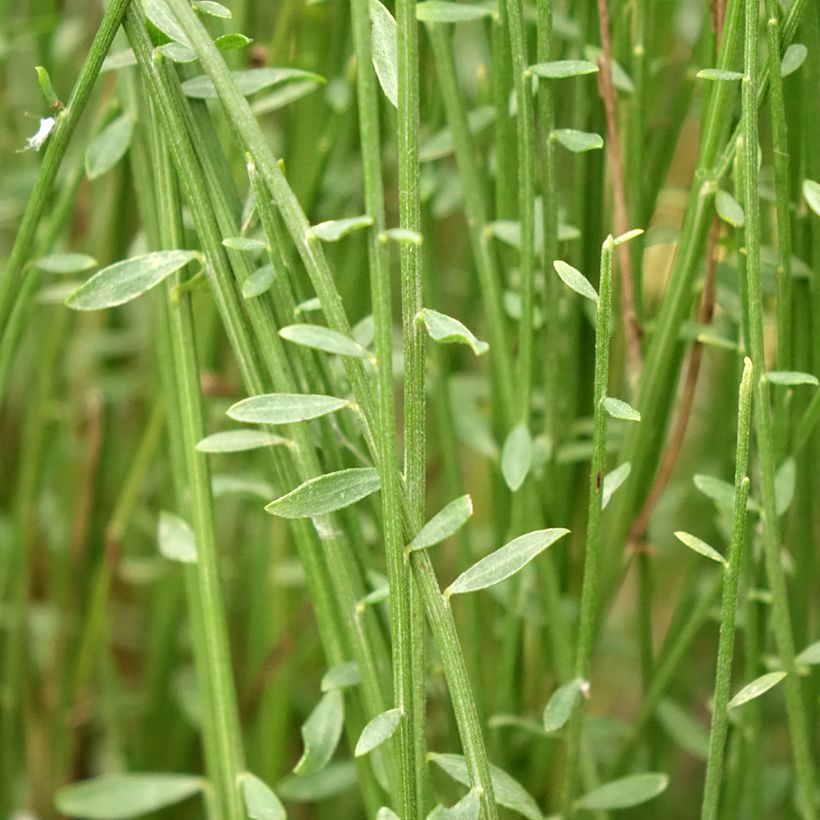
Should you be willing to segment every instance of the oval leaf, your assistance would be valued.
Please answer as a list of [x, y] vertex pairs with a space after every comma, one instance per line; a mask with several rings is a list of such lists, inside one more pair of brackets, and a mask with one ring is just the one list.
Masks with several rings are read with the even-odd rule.
[[40, 269], [48, 273], [67, 274], [81, 272], [88, 270], [97, 266], [97, 261], [92, 257], [88, 255], [79, 253], [57, 253], [35, 259], [35, 265]]
[[347, 507], [379, 490], [380, 482], [378, 471], [373, 468], [351, 468], [310, 479], [289, 493], [270, 503], [265, 508], [267, 512], [287, 519], [315, 517]]
[[715, 205], [718, 216], [724, 221], [736, 228], [742, 227], [745, 223], [745, 215], [742, 207], [732, 195], [723, 190], [719, 190], [715, 196]]
[[531, 532], [518, 537], [486, 556], [459, 576], [444, 593], [447, 596], [484, 589], [507, 579], [519, 571], [545, 550], [570, 531], [564, 528], [553, 528]]
[[394, 107], [398, 105], [398, 38], [396, 22], [385, 6], [378, 0], [370, 0], [370, 15], [372, 30], [372, 63], [383, 92]]
[[732, 709], [742, 705], [752, 700], [757, 698], [782, 681], [788, 674], [784, 671], [777, 671], [764, 674], [742, 688], [728, 703], [727, 708]]
[[[265, 67], [231, 72], [231, 78], [239, 91], [244, 97], [272, 87], [296, 81], [310, 81], [314, 83], [321, 83], [325, 80], [320, 76], [311, 72], [290, 68]], [[189, 79], [182, 83], [182, 89], [186, 96], [197, 99], [214, 99], [218, 96], [212, 82], [208, 76], [200, 75]]]
[[317, 238], [326, 242], [336, 242], [356, 230], [364, 229], [373, 225], [373, 221], [372, 217], [365, 215], [360, 216], [334, 220], [330, 220], [319, 223], [310, 227], [307, 234], [309, 239]]
[[[730, 510], [734, 507], [734, 486], [728, 482], [715, 477], [699, 474], [695, 474], [693, 481], [697, 489], [712, 500], [718, 506]], [[751, 511], [757, 511], [759, 508], [756, 502], [750, 498], [747, 503], [747, 509]]]
[[88, 146], [85, 157], [85, 163], [86, 173], [89, 179], [94, 179], [100, 176], [117, 164], [127, 151], [130, 145], [133, 128], [133, 122], [129, 114], [123, 114], [104, 127]]
[[197, 559], [197, 552], [194, 532], [190, 525], [182, 518], [169, 512], [161, 511], [159, 516], [158, 527], [158, 542], [160, 553], [167, 559], [183, 563], [195, 563]]
[[65, 815], [93, 820], [120, 820], [153, 812], [180, 802], [200, 792], [203, 786], [203, 780], [197, 776], [158, 773], [154, 774], [136, 774], [108, 775], [67, 786], [58, 792], [55, 802], [58, 811]]
[[197, 443], [196, 448], [199, 452], [210, 453], [222, 453], [247, 451], [275, 445], [280, 445], [288, 442], [285, 438], [271, 434], [265, 431], [249, 429], [240, 429], [221, 432], [210, 435]]
[[556, 271], [564, 283], [577, 293], [591, 300], [597, 304], [598, 300], [598, 295], [594, 288], [586, 277], [578, 270], [562, 260], [557, 260], [553, 263]]
[[820, 665], [820, 640], [807, 647], [798, 654], [795, 659], [797, 664], [807, 666]]
[[581, 153], [602, 148], [604, 144], [603, 138], [596, 133], [580, 131], [573, 129], [557, 129], [552, 132], [552, 138], [568, 150], [574, 153]]
[[781, 77], [786, 77], [798, 70], [805, 60], [808, 52], [806, 46], [800, 43], [793, 43], [789, 45], [784, 54], [781, 62], [780, 71]]
[[274, 268], [270, 265], [264, 265], [253, 272], [242, 284], [242, 292], [243, 298], [248, 299], [254, 298], [268, 291], [275, 277], [275, 273]]
[[580, 76], [599, 72], [598, 66], [594, 63], [586, 60], [560, 60], [541, 63], [529, 67], [531, 72], [541, 78], [552, 79], [566, 78]]
[[783, 515], [788, 509], [793, 499], [796, 485], [796, 464], [794, 458], [787, 458], [777, 471], [775, 478], [775, 494], [776, 512], [778, 516]]
[[397, 708], [393, 708], [378, 715], [366, 724], [362, 731], [354, 752], [355, 757], [364, 756], [390, 738], [395, 733], [401, 719], [401, 711]]
[[699, 78], [714, 81], [737, 81], [744, 79], [744, 74], [740, 72], [714, 68], [707, 68], [699, 71], [696, 76]]
[[616, 419], [638, 422], [642, 419], [639, 412], [626, 402], [616, 398], [610, 397], [605, 397], [602, 404], [606, 412], [612, 417]]
[[606, 475], [603, 480], [601, 507], [602, 510], [606, 508], [614, 494], [627, 479], [631, 471], [631, 466], [628, 462], [619, 466]]
[[370, 355], [368, 351], [351, 338], [324, 326], [308, 324], [294, 324], [282, 328], [279, 332], [280, 336], [296, 344], [336, 355], [360, 358], [365, 358]]
[[286, 820], [286, 812], [281, 802], [272, 789], [259, 778], [247, 772], [239, 775], [239, 780], [245, 807], [249, 820]]
[[818, 381], [817, 377], [810, 373], [791, 371], [769, 371], [766, 375], [767, 380], [771, 383], [778, 385], [793, 386], [806, 385], [818, 386]]
[[502, 448], [501, 463], [502, 474], [509, 489], [514, 493], [521, 487], [531, 466], [532, 450], [532, 440], [525, 424], [517, 424], [509, 434]]
[[297, 423], [317, 418], [335, 412], [349, 404], [346, 400], [324, 395], [274, 393], [250, 397], [231, 406], [227, 411], [227, 415], [234, 420], [242, 422], [275, 425]]
[[266, 243], [252, 238], [239, 236], [241, 237], [230, 237], [222, 240], [222, 245], [228, 249], [251, 253], [265, 250], [267, 247]]
[[305, 748], [302, 756], [293, 771], [298, 775], [305, 776], [314, 774], [324, 768], [330, 760], [334, 753], [342, 733], [344, 713], [343, 696], [340, 690], [334, 689], [324, 694], [302, 727], [301, 732]]
[[326, 672], [321, 681], [321, 691], [324, 692], [334, 689], [339, 689], [348, 688], [359, 684], [361, 680], [358, 665], [355, 661], [351, 661], [333, 667]]
[[478, 792], [471, 790], [450, 808], [439, 804], [428, 814], [426, 820], [479, 820], [481, 809], [481, 804]]
[[66, 300], [66, 306], [76, 310], [96, 310], [121, 305], [143, 294], [198, 257], [197, 253], [192, 251], [172, 250], [156, 252], [115, 263], [103, 269], [88, 280]]
[[489, 350], [489, 346], [486, 342], [478, 340], [472, 332], [461, 322], [447, 315], [425, 307], [418, 314], [417, 321], [423, 321], [428, 333], [433, 340], [440, 343], [459, 343], [468, 345], [477, 356], [483, 355]]
[[[496, 800], [499, 804], [516, 812], [531, 820], [544, 820], [536, 803], [520, 783], [500, 768], [490, 764], [490, 772], [493, 789]], [[453, 754], [428, 753], [428, 759], [437, 765], [454, 780], [468, 787], [472, 786], [465, 760], [462, 756]]]
[[722, 564], [728, 568], [728, 561], [716, 550], [704, 541], [695, 536], [683, 531], [676, 531], [674, 534], [682, 543], [694, 551], [712, 560]]
[[583, 690], [581, 680], [576, 679], [559, 687], [550, 698], [544, 710], [543, 717], [544, 730], [549, 733], [557, 731], [563, 727], [567, 722], [577, 701]]
[[213, 17], [224, 19], [230, 19], [232, 15], [231, 11], [223, 5], [212, 0], [196, 0], [193, 5], [196, 10]]
[[616, 780], [595, 789], [584, 796], [576, 803], [577, 807], [594, 811], [602, 811], [626, 808], [642, 804], [658, 796], [667, 788], [669, 780], [668, 775], [661, 773], [644, 773]]
[[419, 21], [431, 23], [450, 23], [467, 22], [487, 17], [492, 15], [492, 9], [485, 7], [456, 2], [446, 2], [446, 0], [427, 0], [416, 5], [416, 14]]
[[453, 535], [463, 526], [474, 512], [470, 495], [463, 495], [447, 505], [429, 521], [425, 524], [408, 546], [409, 551], [428, 548], [441, 542]]
[[802, 186], [803, 195], [810, 209], [818, 216], [820, 216], [820, 183], [810, 179], [805, 179]]

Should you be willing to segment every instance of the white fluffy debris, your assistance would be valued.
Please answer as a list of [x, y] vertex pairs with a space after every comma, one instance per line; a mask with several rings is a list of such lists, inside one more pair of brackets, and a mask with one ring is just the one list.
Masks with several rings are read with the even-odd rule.
[[34, 135], [28, 138], [24, 150], [32, 150], [39, 151], [42, 146], [45, 142], [56, 124], [56, 120], [53, 116], [40, 119], [38, 130]]

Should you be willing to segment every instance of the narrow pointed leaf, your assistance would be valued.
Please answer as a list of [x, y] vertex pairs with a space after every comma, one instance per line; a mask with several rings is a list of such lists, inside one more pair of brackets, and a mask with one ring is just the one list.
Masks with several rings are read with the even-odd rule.
[[354, 756], [359, 757], [364, 756], [390, 738], [395, 732], [399, 725], [401, 718], [401, 711], [397, 708], [392, 708], [378, 715], [366, 724], [362, 731], [356, 746]]
[[610, 416], [616, 419], [638, 422], [642, 419], [638, 411], [626, 402], [616, 398], [610, 397], [605, 397], [603, 401], [603, 407]]
[[197, 559], [195, 536], [192, 528], [184, 519], [170, 512], [160, 511], [158, 526], [158, 544], [160, 552], [167, 559], [183, 563], [195, 563]]
[[274, 268], [270, 265], [264, 265], [253, 272], [242, 284], [242, 294], [245, 299], [249, 299], [254, 298], [268, 291], [275, 277], [275, 273]]
[[531, 532], [516, 538], [484, 558], [460, 575], [445, 592], [445, 596], [481, 590], [501, 582], [512, 576], [558, 540], [570, 531], [564, 528], [553, 528]]
[[219, 432], [208, 436], [197, 443], [196, 447], [198, 451], [212, 454], [217, 453], [242, 452], [287, 443], [287, 439], [261, 430], [246, 429]]
[[309, 236], [314, 237], [326, 242], [336, 242], [354, 231], [363, 229], [373, 225], [373, 221], [372, 217], [365, 215], [360, 216], [322, 222], [312, 226], [309, 229]]
[[800, 43], [793, 43], [788, 46], [781, 61], [780, 71], [781, 77], [786, 77], [798, 70], [805, 60], [808, 53], [807, 47]]
[[457, 2], [448, 2], [444, 0], [427, 0], [416, 5], [416, 14], [419, 21], [431, 23], [450, 23], [467, 22], [487, 17], [492, 15], [492, 9], [486, 7]]
[[532, 457], [532, 439], [525, 424], [517, 424], [507, 437], [502, 448], [501, 463], [502, 474], [509, 489], [514, 493], [521, 487], [530, 469]]
[[386, 7], [378, 0], [370, 0], [370, 15], [372, 31], [372, 58], [373, 66], [381, 87], [385, 95], [395, 108], [398, 103], [398, 36], [396, 22]]
[[796, 464], [793, 457], [786, 459], [777, 471], [775, 478], [775, 495], [776, 511], [778, 516], [782, 515], [787, 511], [793, 500], [796, 486]]
[[701, 539], [684, 531], [677, 531], [674, 534], [682, 543], [694, 551], [710, 559], [719, 563], [728, 568], [728, 561], [715, 549]]
[[607, 507], [613, 495], [627, 479], [631, 471], [631, 465], [627, 462], [614, 469], [604, 477], [603, 482], [601, 506], [602, 510]]
[[636, 228], [638, 229], [632, 229], [618, 236], [613, 239], [613, 244], [615, 247], [625, 244], [642, 235], [645, 233], [644, 229]]
[[378, 472], [375, 468], [351, 468], [310, 479], [289, 493], [270, 503], [265, 508], [267, 512], [285, 518], [309, 518], [335, 511], [349, 506], [379, 490], [380, 484]]
[[668, 775], [661, 773], [644, 773], [623, 778], [613, 781], [595, 789], [584, 796], [576, 803], [576, 807], [592, 811], [603, 811], [627, 808], [642, 804], [658, 796], [667, 788], [669, 780]]
[[128, 150], [133, 130], [133, 121], [130, 115], [124, 113], [107, 125], [92, 141], [89, 145], [85, 156], [85, 163], [86, 173], [89, 179], [95, 179], [102, 175], [115, 166]]
[[158, 773], [154, 774], [135, 774], [107, 775], [67, 786], [58, 792], [55, 802], [58, 811], [67, 816], [83, 818], [87, 820], [121, 820], [146, 814], [178, 803], [200, 792], [205, 784], [199, 776]]
[[658, 721], [669, 736], [677, 745], [687, 751], [699, 760], [706, 760], [708, 756], [709, 738], [708, 729], [697, 720], [679, 704], [671, 700], [661, 700], [656, 710], [656, 714]]
[[303, 776], [311, 775], [323, 769], [332, 758], [342, 733], [344, 713], [343, 696], [339, 689], [333, 689], [324, 694], [302, 727], [301, 732], [304, 744], [304, 753], [294, 769], [295, 774]]
[[764, 674], [742, 688], [729, 702], [727, 706], [728, 709], [733, 709], [759, 697], [782, 681], [788, 674], [784, 671], [777, 671]]
[[437, 544], [450, 537], [460, 530], [473, 513], [472, 501], [470, 495], [463, 495], [450, 503], [425, 524], [408, 546], [409, 551], [428, 548]]
[[740, 72], [714, 68], [707, 68], [699, 71], [696, 76], [701, 79], [713, 81], [738, 81], [743, 79], [744, 74]]
[[355, 661], [350, 661], [333, 667], [326, 672], [321, 681], [321, 691], [324, 692], [334, 689], [343, 689], [358, 685], [361, 680], [358, 665]]
[[[534, 800], [520, 783], [500, 768], [491, 764], [490, 769], [491, 779], [496, 800], [501, 805], [531, 820], [543, 820], [543, 816]], [[462, 756], [453, 754], [428, 753], [428, 758], [442, 769], [445, 773], [458, 782], [468, 787], [472, 786], [465, 760]]]
[[233, 420], [249, 423], [275, 425], [297, 423], [317, 418], [337, 411], [349, 405], [346, 400], [330, 396], [306, 394], [273, 393], [250, 397], [231, 406], [226, 413]]
[[480, 799], [478, 793], [471, 789], [467, 794], [451, 807], [446, 807], [440, 804], [435, 807], [427, 816], [426, 820], [476, 820], [480, 817], [481, 807]]
[[578, 678], [559, 687], [550, 698], [544, 710], [543, 717], [544, 730], [549, 733], [557, 731], [567, 723], [574, 707], [582, 693], [581, 682]]
[[[734, 486], [730, 483], [712, 476], [697, 474], [693, 477], [693, 481], [697, 489], [712, 500], [720, 507], [731, 510], [734, 503]], [[759, 508], [756, 502], [750, 498], [747, 503], [747, 509], [751, 511], [758, 511]]]
[[[263, 90], [295, 81], [309, 81], [315, 83], [321, 83], [325, 80], [320, 76], [311, 72], [292, 68], [284, 68], [266, 67], [231, 72], [232, 79], [240, 93], [244, 96], [249, 96]], [[182, 89], [186, 96], [196, 99], [216, 99], [217, 95], [214, 85], [207, 75], [199, 75], [182, 82]]]
[[715, 206], [718, 216], [724, 221], [736, 228], [742, 227], [745, 223], [745, 214], [741, 205], [732, 195], [723, 190], [719, 190], [715, 196]]
[[767, 380], [771, 383], [779, 385], [790, 386], [807, 385], [818, 386], [818, 378], [812, 374], [803, 372], [789, 371], [769, 371], [766, 375]]
[[489, 349], [489, 345], [485, 342], [480, 340], [460, 321], [437, 311], [425, 307], [418, 313], [417, 320], [423, 321], [428, 333], [433, 340], [440, 343], [459, 343], [468, 345], [477, 356], [485, 354]]
[[797, 664], [807, 666], [820, 665], [820, 640], [807, 647], [798, 654], [795, 659]]
[[286, 820], [286, 812], [280, 800], [271, 788], [259, 778], [247, 771], [239, 776], [242, 795], [245, 807], [249, 820]]
[[574, 153], [582, 153], [593, 150], [601, 149], [604, 144], [603, 138], [596, 133], [580, 131], [573, 129], [557, 129], [552, 132], [553, 138], [566, 149]]
[[282, 328], [279, 332], [280, 336], [296, 344], [336, 355], [360, 358], [365, 358], [370, 355], [368, 351], [351, 338], [324, 326], [308, 324], [294, 324]]
[[143, 0], [142, 5], [146, 18], [161, 32], [171, 39], [190, 47], [190, 42], [172, 14], [167, 7], [165, 0]]
[[97, 310], [121, 305], [143, 294], [195, 259], [199, 255], [192, 251], [172, 250], [152, 253], [115, 263], [103, 269], [90, 278], [66, 300], [66, 306], [76, 310]]
[[598, 300], [598, 295], [594, 288], [587, 278], [578, 270], [562, 260], [557, 260], [553, 263], [555, 269], [559, 276], [565, 284], [577, 293], [591, 300], [597, 304]]
[[88, 255], [79, 253], [57, 253], [35, 259], [35, 264], [38, 268], [48, 273], [63, 274], [77, 273], [86, 271], [97, 266], [97, 261], [92, 257]]
[[531, 66], [530, 70], [540, 78], [553, 79], [567, 78], [597, 73], [599, 69], [595, 63], [585, 60], [559, 60], [549, 62], [541, 63]]
[[267, 249], [266, 243], [252, 238], [239, 236], [241, 237], [230, 237], [222, 240], [222, 245], [228, 249], [251, 253], [257, 252]]

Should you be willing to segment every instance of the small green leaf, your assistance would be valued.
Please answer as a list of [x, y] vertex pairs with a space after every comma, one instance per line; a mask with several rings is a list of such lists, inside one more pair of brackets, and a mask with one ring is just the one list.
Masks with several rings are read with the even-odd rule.
[[480, 356], [484, 354], [489, 350], [489, 346], [486, 342], [478, 340], [472, 332], [460, 321], [437, 311], [424, 307], [417, 316], [416, 321], [423, 321], [430, 337], [435, 341], [441, 343], [457, 343], [469, 345], [475, 355]]
[[47, 104], [51, 107], [55, 109], [59, 108], [61, 104], [51, 81], [49, 73], [44, 66], [36, 66], [35, 70], [40, 91]]
[[294, 309], [294, 316], [298, 316], [304, 314], [321, 310], [321, 302], [318, 297], [313, 297], [296, 305]]
[[744, 74], [741, 72], [712, 68], [707, 68], [699, 71], [696, 76], [701, 79], [713, 81], [738, 81], [744, 79]]
[[518, 537], [483, 558], [459, 576], [443, 593], [447, 596], [481, 590], [502, 582], [519, 571], [570, 531], [564, 528], [553, 528], [534, 531]]
[[355, 661], [350, 661], [333, 667], [326, 672], [321, 681], [321, 691], [324, 692], [334, 689], [340, 689], [349, 688], [357, 685], [361, 682], [361, 678], [358, 665]]
[[152, 288], [199, 256], [197, 252], [178, 250], [156, 252], [115, 263], [103, 269], [88, 280], [66, 300], [66, 306], [76, 310], [95, 310], [117, 306], [132, 300]]
[[267, 512], [287, 519], [302, 518], [310, 518], [345, 508], [378, 491], [381, 486], [378, 471], [373, 468], [351, 468], [316, 477], [305, 482], [289, 493], [269, 503], [265, 508]]
[[586, 277], [578, 270], [562, 260], [556, 260], [553, 264], [555, 269], [559, 276], [565, 284], [577, 293], [591, 300], [597, 304], [598, 300], [598, 295], [594, 288]]
[[560, 60], [536, 64], [530, 67], [531, 72], [541, 78], [550, 79], [556, 79], [573, 77], [597, 73], [599, 69], [595, 63], [585, 60]]
[[245, 772], [238, 776], [245, 807], [249, 820], [286, 820], [286, 812], [278, 797], [271, 788], [259, 778], [249, 772]]
[[278, 110], [316, 91], [320, 86], [321, 81], [310, 80], [299, 80], [285, 84], [266, 95], [258, 98], [251, 103], [251, 111], [258, 116]]
[[[314, 83], [321, 83], [325, 80], [320, 76], [311, 72], [290, 68], [281, 68], [267, 67], [231, 72], [232, 79], [240, 93], [244, 96], [249, 96], [263, 90], [288, 83], [299, 81], [310, 81]], [[182, 89], [186, 96], [196, 99], [214, 99], [218, 96], [215, 88], [208, 75], [199, 75], [182, 82]]]
[[791, 371], [769, 371], [766, 375], [767, 380], [771, 383], [778, 385], [791, 386], [807, 385], [818, 386], [819, 383], [817, 377], [810, 373]]
[[732, 195], [723, 190], [718, 190], [715, 196], [715, 206], [717, 214], [722, 220], [736, 228], [742, 227], [745, 223], [745, 215], [742, 207]]
[[400, 820], [399, 816], [391, 809], [383, 806], [378, 811], [376, 816], [376, 820]]
[[402, 244], [410, 244], [418, 246], [422, 245], [423, 241], [422, 235], [416, 231], [403, 228], [391, 228], [381, 232], [380, 237], [386, 241], [393, 241]]
[[443, 509], [427, 522], [408, 545], [408, 550], [412, 551], [431, 547], [454, 535], [463, 526], [473, 513], [472, 501], [470, 495], [463, 495], [446, 505]]
[[308, 324], [294, 324], [282, 328], [279, 332], [280, 336], [296, 344], [328, 353], [343, 356], [348, 356], [358, 358], [366, 358], [371, 354], [351, 338], [324, 326]]
[[323, 395], [274, 393], [250, 397], [231, 406], [226, 413], [233, 420], [249, 423], [276, 425], [302, 422], [317, 418], [337, 411], [349, 405], [346, 400]]
[[730, 710], [757, 698], [782, 681], [788, 674], [784, 671], [777, 671], [764, 674], [742, 688], [729, 702], [727, 706]]
[[352, 760], [332, 762], [316, 774], [302, 777], [289, 775], [282, 779], [277, 785], [277, 793], [285, 800], [301, 802], [317, 802], [353, 789], [357, 781], [356, 767]]
[[581, 153], [602, 148], [604, 144], [603, 138], [596, 133], [580, 131], [573, 129], [557, 129], [552, 132], [552, 138], [558, 142], [568, 150], [574, 153]]
[[191, 48], [175, 41], [172, 41], [161, 45], [156, 49], [163, 57], [175, 63], [182, 64], [187, 64], [196, 62], [198, 58], [196, 52]]
[[55, 253], [36, 259], [35, 264], [38, 268], [48, 273], [63, 274], [68, 274], [86, 271], [97, 266], [97, 261], [92, 257], [88, 255], [79, 253]]
[[[218, 36], [214, 42], [220, 51], [225, 51], [234, 50], [246, 47], [254, 41], [240, 32], [233, 32]], [[308, 83], [313, 86], [313, 82]]]
[[[712, 500], [718, 506], [728, 510], [732, 510], [734, 503], [734, 486], [727, 482], [717, 478], [700, 474], [695, 474], [693, 481], [697, 489]], [[747, 509], [755, 512], [759, 510], [758, 505], [750, 498], [747, 503]]]
[[219, 3], [212, 0], [195, 0], [193, 5], [196, 10], [204, 14], [218, 18], [225, 19], [230, 19], [232, 16], [231, 10]]
[[326, 242], [336, 242], [354, 231], [369, 227], [373, 225], [373, 221], [372, 217], [365, 215], [360, 216], [322, 222], [312, 226], [308, 230], [308, 238], [317, 238]]
[[602, 489], [601, 506], [601, 510], [606, 509], [613, 495], [627, 479], [631, 471], [631, 465], [627, 462], [615, 468], [611, 472], [604, 476]]
[[136, 65], [137, 61], [132, 49], [124, 49], [119, 51], [113, 52], [108, 55], [103, 62], [101, 69], [101, 73], [117, 70], [127, 67]]
[[660, 702], [656, 710], [656, 714], [658, 721], [669, 736], [676, 744], [700, 760], [706, 760], [708, 756], [709, 738], [708, 730], [677, 703], [671, 700], [665, 699]]
[[576, 807], [592, 811], [604, 811], [627, 808], [642, 804], [658, 796], [667, 788], [669, 780], [668, 775], [661, 773], [646, 773], [630, 776], [613, 781], [597, 788], [585, 795], [577, 801]]
[[701, 539], [684, 531], [676, 531], [674, 534], [682, 543], [694, 551], [721, 564], [728, 569], [729, 564], [727, 559], [722, 556], [718, 551]]
[[[499, 804], [516, 812], [531, 820], [543, 820], [543, 816], [534, 800], [523, 787], [520, 783], [500, 768], [490, 764], [490, 775], [496, 800]], [[462, 756], [453, 754], [428, 753], [428, 759], [436, 764], [447, 774], [456, 781], [469, 788], [472, 784], [465, 760]]]
[[170, 512], [160, 511], [158, 525], [158, 539], [159, 551], [165, 558], [182, 563], [197, 563], [197, 552], [194, 532], [191, 527], [184, 519]]
[[243, 452], [270, 446], [286, 444], [288, 439], [261, 430], [247, 429], [239, 429], [220, 432], [208, 436], [197, 443], [196, 447], [198, 451], [211, 454], [220, 453]]
[[794, 496], [796, 484], [796, 466], [795, 459], [791, 457], [786, 459], [777, 471], [775, 478], [775, 494], [776, 512], [778, 516], [783, 515], [788, 509], [792, 502]]
[[802, 187], [802, 193], [810, 209], [818, 216], [820, 216], [820, 183], [810, 179], [804, 179]]
[[492, 9], [484, 6], [479, 6], [456, 2], [448, 2], [444, 0], [427, 0], [416, 5], [416, 14], [419, 21], [430, 23], [451, 23], [468, 22], [493, 15]]
[[56, 808], [62, 814], [87, 820], [122, 820], [147, 814], [178, 803], [202, 791], [204, 781], [199, 777], [191, 775], [156, 773], [108, 775], [70, 785], [58, 791], [55, 802]]
[[132, 118], [127, 114], [122, 114], [104, 127], [88, 146], [85, 156], [85, 165], [87, 177], [92, 180], [102, 175], [115, 166], [128, 150], [131, 140], [133, 128]]
[[[445, 127], [431, 136], [420, 145], [419, 161], [423, 163], [447, 156], [455, 151], [452, 133], [449, 127]], [[476, 135], [480, 133], [494, 121], [496, 112], [494, 106], [482, 106], [469, 112], [468, 117], [468, 127], [471, 134]]]
[[398, 103], [398, 38], [396, 22], [386, 7], [378, 0], [370, 0], [370, 15], [372, 30], [372, 60], [374, 69], [384, 94], [395, 108]]
[[798, 665], [809, 666], [820, 664], [820, 640], [803, 649], [796, 657], [795, 660]]
[[559, 687], [551, 696], [543, 712], [543, 726], [545, 731], [549, 733], [556, 732], [566, 724], [578, 699], [583, 693], [583, 681], [575, 679]]
[[250, 299], [259, 296], [268, 291], [275, 278], [275, 272], [273, 267], [269, 264], [261, 267], [254, 271], [242, 284], [242, 294], [244, 299]]
[[166, 35], [169, 39], [174, 40], [190, 47], [190, 42], [167, 7], [164, 0], [143, 0], [142, 5], [146, 18], [162, 33]]
[[521, 487], [530, 469], [532, 456], [532, 440], [526, 425], [522, 423], [515, 426], [507, 437], [502, 448], [501, 461], [502, 474], [509, 489], [514, 493]]
[[264, 250], [268, 247], [265, 242], [247, 237], [231, 237], [222, 240], [222, 245], [227, 248], [238, 251], [253, 253]]
[[364, 756], [390, 738], [395, 732], [401, 720], [401, 711], [397, 708], [392, 708], [378, 715], [367, 723], [363, 729], [355, 748], [354, 757]]
[[639, 412], [626, 402], [616, 398], [610, 397], [605, 397], [602, 404], [606, 412], [613, 418], [623, 420], [635, 422], [640, 422], [641, 416]]
[[427, 816], [426, 820], [479, 820], [481, 809], [481, 804], [478, 792], [471, 790], [456, 803], [450, 807], [446, 807], [440, 804], [435, 807]]
[[301, 732], [304, 744], [304, 753], [294, 769], [294, 773], [301, 776], [312, 775], [324, 768], [332, 757], [338, 744], [343, 729], [344, 709], [343, 696], [340, 689], [333, 689], [324, 693], [319, 702], [301, 728]]
[[786, 77], [798, 70], [805, 60], [808, 52], [806, 46], [800, 43], [793, 43], [789, 45], [784, 54], [781, 62], [780, 71], [781, 77]]

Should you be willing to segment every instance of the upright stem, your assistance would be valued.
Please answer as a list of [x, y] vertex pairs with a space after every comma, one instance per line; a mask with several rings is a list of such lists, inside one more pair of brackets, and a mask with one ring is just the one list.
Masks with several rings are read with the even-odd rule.
[[781, 559], [775, 484], [776, 469], [768, 382], [765, 376], [765, 358], [763, 328], [763, 304], [760, 279], [760, 254], [761, 232], [759, 200], [758, 141], [758, 86], [759, 0], [746, 0], [744, 71], [742, 98], [743, 158], [745, 191], [746, 241], [746, 276], [749, 313], [749, 347], [755, 375], [755, 430], [759, 456], [763, 518], [763, 543], [767, 574], [772, 596], [772, 622], [780, 659], [787, 676], [784, 682], [788, 717], [801, 812], [804, 818], [815, 818], [814, 775], [805, 710], [799, 677], [796, 666], [787, 588]]
[[[590, 674], [593, 644], [598, 610], [601, 541], [601, 521], [607, 418], [603, 403], [607, 391], [609, 366], [611, 292], [611, 275], [614, 244], [612, 236], [608, 236], [602, 247], [599, 288], [596, 323], [594, 384], [593, 389], [593, 450], [590, 471], [586, 542], [580, 610], [580, 618], [575, 667], [575, 677], [587, 682]], [[574, 816], [573, 800], [577, 784], [584, 711], [582, 707], [576, 709], [570, 721], [565, 779], [563, 795], [563, 811], [566, 818]]]
[[754, 370], [750, 359], [746, 358], [740, 385], [735, 474], [735, 489], [732, 532], [728, 563], [723, 581], [720, 630], [706, 776], [701, 816], [702, 820], [713, 820], [717, 817], [723, 767], [724, 750], [728, 731], [728, 705], [731, 687], [731, 677], [738, 589], [745, 537], [746, 509], [749, 490], [748, 463], [751, 422], [751, 402]]

